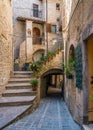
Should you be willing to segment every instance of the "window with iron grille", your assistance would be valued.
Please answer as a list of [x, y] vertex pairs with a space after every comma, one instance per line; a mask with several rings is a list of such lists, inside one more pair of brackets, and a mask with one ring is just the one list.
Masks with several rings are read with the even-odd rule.
[[34, 4], [33, 5], [33, 16], [35, 17], [39, 17], [38, 14], [38, 5]]

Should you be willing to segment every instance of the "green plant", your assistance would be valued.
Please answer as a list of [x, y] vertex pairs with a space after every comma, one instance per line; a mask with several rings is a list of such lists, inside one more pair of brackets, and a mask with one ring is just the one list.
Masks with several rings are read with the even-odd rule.
[[37, 87], [38, 85], [38, 80], [36, 79], [31, 80], [30, 82], [33, 87]]
[[41, 66], [39, 62], [37, 61], [38, 62], [34, 62], [30, 64], [30, 70], [35, 71], [33, 72], [41, 70]]
[[67, 76], [68, 75], [72, 75], [74, 73], [75, 67], [75, 60], [70, 56], [68, 60], [68, 65], [66, 65], [64, 66], [64, 70]]
[[56, 54], [57, 52], [58, 54], [61, 49], [60, 45], [56, 50]]
[[30, 81], [30, 83], [32, 87], [33, 91], [37, 91], [36, 90], [38, 86], [38, 80], [36, 79], [34, 79]]
[[50, 59], [51, 59], [56, 55], [55, 52], [49, 51], [47, 54], [47, 58]]

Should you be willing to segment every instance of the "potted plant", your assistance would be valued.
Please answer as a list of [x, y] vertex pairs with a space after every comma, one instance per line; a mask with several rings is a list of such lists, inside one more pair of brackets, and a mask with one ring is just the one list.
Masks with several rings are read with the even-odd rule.
[[56, 52], [58, 55], [61, 49], [61, 47], [58, 47], [56, 51]]
[[41, 70], [42, 67], [40, 63], [37, 61], [38, 62], [34, 62], [30, 64], [30, 70], [34, 71], [32, 72], [37, 72]]
[[38, 80], [36, 79], [34, 79], [30, 81], [31, 87], [32, 85], [32, 90], [35, 91], [37, 90], [38, 84]]
[[67, 78], [69, 79], [73, 79], [73, 75], [75, 68], [75, 62], [73, 58], [71, 57], [69, 57], [68, 65], [65, 65], [64, 68], [65, 73]]
[[56, 55], [55, 52], [49, 51], [47, 55], [48, 59], [48, 60], [52, 60], [55, 55]]

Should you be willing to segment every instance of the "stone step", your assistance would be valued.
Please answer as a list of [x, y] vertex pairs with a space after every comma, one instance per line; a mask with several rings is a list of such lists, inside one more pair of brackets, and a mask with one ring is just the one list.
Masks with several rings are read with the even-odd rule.
[[7, 97], [18, 96], [31, 96], [36, 95], [36, 91], [32, 91], [31, 89], [13, 89], [11, 90], [6, 90], [2, 95], [3, 97]]
[[83, 125], [83, 130], [93, 130], [93, 123], [88, 125]]
[[33, 77], [33, 73], [32, 75], [26, 75], [21, 74], [17, 75], [12, 75], [11, 78], [29, 78]]
[[14, 71], [13, 74], [16, 75], [29, 75], [33, 74], [33, 71]]
[[31, 78], [9, 78], [11, 79], [7, 82], [9, 83], [14, 82], [12, 83], [19, 82], [30, 82]]
[[36, 96], [20, 96], [22, 97], [17, 96], [15, 97], [1, 97], [0, 100], [0, 107], [2, 107], [7, 106], [5, 107], [10, 106], [18, 106], [27, 105], [31, 105], [31, 104], [35, 99]]
[[0, 107], [0, 130], [1, 130], [6, 126], [7, 126], [15, 121], [15, 119], [19, 118], [19, 120], [21, 115], [22, 117], [22, 113], [23, 114], [30, 108], [31, 108], [32, 105], [25, 105], [27, 106], [23, 105], [25, 106], [16, 106], [4, 107]]
[[29, 83], [8, 83], [10, 84], [6, 85], [6, 89], [31, 89], [31, 84]]

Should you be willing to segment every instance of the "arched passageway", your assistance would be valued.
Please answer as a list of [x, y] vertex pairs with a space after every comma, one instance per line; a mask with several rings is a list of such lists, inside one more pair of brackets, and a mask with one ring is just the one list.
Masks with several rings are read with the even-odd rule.
[[41, 77], [41, 86], [40, 90], [41, 98], [43, 98], [47, 96], [63, 96], [64, 95], [63, 88], [63, 73], [61, 69], [52, 69], [44, 73]]

